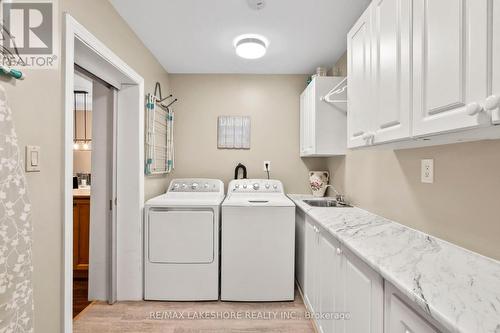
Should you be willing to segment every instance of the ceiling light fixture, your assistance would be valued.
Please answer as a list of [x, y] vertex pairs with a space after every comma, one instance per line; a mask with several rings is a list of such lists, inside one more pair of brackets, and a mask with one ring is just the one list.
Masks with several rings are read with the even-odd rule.
[[257, 59], [262, 57], [265, 55], [269, 42], [265, 37], [253, 34], [246, 34], [237, 37], [234, 41], [234, 46], [236, 50], [236, 54], [241, 57], [247, 59]]

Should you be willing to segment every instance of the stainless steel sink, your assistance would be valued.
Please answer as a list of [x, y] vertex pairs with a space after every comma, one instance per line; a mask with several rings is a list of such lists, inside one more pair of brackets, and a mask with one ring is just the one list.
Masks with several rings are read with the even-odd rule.
[[343, 208], [352, 207], [352, 206], [346, 203], [339, 202], [335, 200], [304, 200], [305, 203], [311, 206], [316, 207], [332, 207]]

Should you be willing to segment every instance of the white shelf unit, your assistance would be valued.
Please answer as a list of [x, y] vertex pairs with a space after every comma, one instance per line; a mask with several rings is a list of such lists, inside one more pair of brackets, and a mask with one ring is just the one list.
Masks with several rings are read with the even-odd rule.
[[[300, 96], [300, 157], [319, 157], [326, 156], [345, 155], [346, 149], [347, 128], [346, 105], [343, 101], [347, 99], [346, 84], [344, 87], [345, 77], [315, 77], [305, 89]], [[331, 99], [334, 92], [335, 98]]]

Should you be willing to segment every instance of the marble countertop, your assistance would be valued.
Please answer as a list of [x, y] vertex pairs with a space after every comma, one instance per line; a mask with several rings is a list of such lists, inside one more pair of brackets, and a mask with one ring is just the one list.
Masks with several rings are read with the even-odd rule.
[[73, 197], [90, 197], [90, 187], [85, 187], [87, 188], [83, 188], [73, 189]]
[[327, 230], [345, 246], [353, 252], [424, 310], [430, 316], [451, 332], [468, 333], [500, 333], [500, 262], [473, 252], [358, 208], [329, 208], [311, 207], [301, 200], [312, 199], [312, 195], [302, 195], [290, 194], [290, 198], [313, 219]]

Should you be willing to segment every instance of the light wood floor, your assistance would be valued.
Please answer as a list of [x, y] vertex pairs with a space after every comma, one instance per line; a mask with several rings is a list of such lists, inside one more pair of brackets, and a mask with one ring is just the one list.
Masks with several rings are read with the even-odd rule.
[[[294, 302], [280, 302], [258, 303], [234, 302], [154, 302], [147, 301], [135, 302], [119, 302], [113, 305], [109, 305], [103, 302], [95, 302], [90, 305], [75, 319], [73, 332], [78, 333], [89, 332], [109, 333], [113, 332], [126, 333], [132, 332], [191, 333], [219, 333], [237, 332], [241, 333], [264, 332], [311, 333], [315, 332], [312, 322], [304, 317], [306, 310], [300, 295], [296, 292]], [[208, 313], [219, 316], [240, 316], [240, 318], [226, 319], [201, 319], [196, 317]], [[152, 313], [156, 313], [156, 318], [152, 317]], [[181, 314], [185, 317], [180, 318]]]

